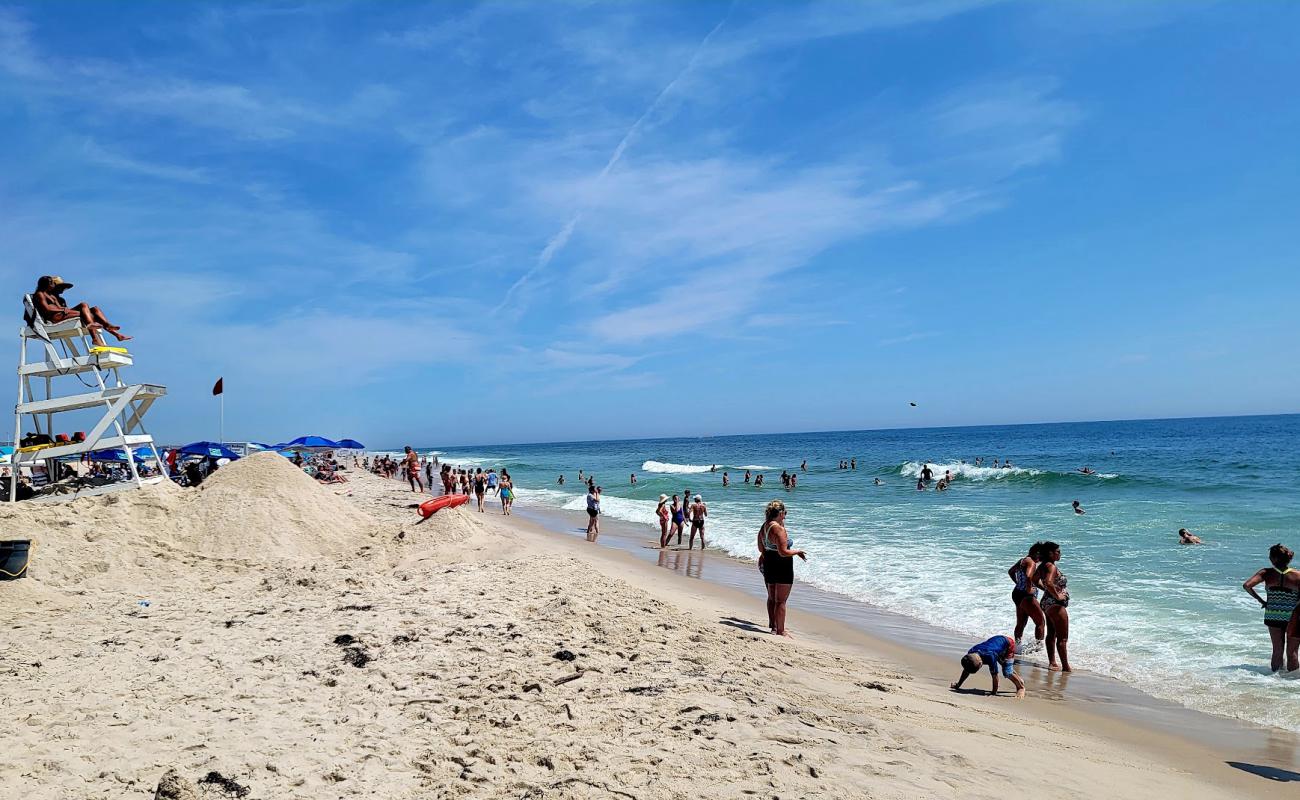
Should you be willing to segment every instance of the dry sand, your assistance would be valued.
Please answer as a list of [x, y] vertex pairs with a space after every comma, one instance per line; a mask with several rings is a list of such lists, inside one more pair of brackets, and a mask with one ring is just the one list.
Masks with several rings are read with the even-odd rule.
[[0, 584], [8, 636], [1, 658], [0, 788], [20, 798], [138, 798], [161, 797], [406, 798], [989, 797], [1024, 789], [1080, 798], [1228, 798], [1255, 790], [1213, 763], [1190, 773], [1200, 753], [1164, 759], [1090, 730], [1025, 717], [1016, 701], [950, 694], [856, 648], [781, 640], [720, 617], [716, 602], [698, 593], [681, 605], [660, 572], [542, 532], [524, 523], [464, 507], [416, 525], [412, 495], [395, 482], [354, 474], [349, 497], [317, 484], [278, 456], [264, 453], [223, 468], [199, 491], [160, 486], [51, 506], [4, 506], [0, 519], [10, 536], [27, 531], [36, 540], [30, 578]]

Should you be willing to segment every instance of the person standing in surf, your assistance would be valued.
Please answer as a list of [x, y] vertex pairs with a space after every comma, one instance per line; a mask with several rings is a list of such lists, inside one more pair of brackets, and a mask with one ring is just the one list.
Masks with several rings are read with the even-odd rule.
[[586, 534], [587, 541], [591, 542], [595, 542], [599, 534], [599, 523], [601, 492], [601, 487], [592, 487], [586, 497], [586, 505], [589, 518]]
[[1035, 573], [1037, 568], [1043, 543], [1038, 541], [1029, 548], [1028, 555], [1020, 559], [1007, 572], [1014, 584], [1012, 598], [1016, 611], [1015, 641], [1023, 641], [1023, 634], [1028, 621], [1032, 619], [1035, 625], [1034, 636], [1037, 644], [1042, 645], [1044, 638], [1045, 618], [1044, 613], [1038, 601], [1038, 591], [1034, 586]]
[[670, 540], [675, 532], [677, 538], [677, 544], [680, 545], [684, 523], [684, 508], [677, 495], [673, 495], [670, 508], [671, 514], [671, 523], [668, 536]]
[[1065, 574], [1058, 568], [1057, 563], [1061, 557], [1060, 546], [1053, 542], [1043, 542], [1039, 549], [1040, 560], [1035, 572], [1035, 584], [1044, 591], [1040, 604], [1044, 614], [1046, 627], [1045, 643], [1049, 662], [1048, 670], [1067, 672], [1071, 671], [1068, 659], [1069, 617], [1068, 609], [1070, 598]]
[[[1243, 589], [1253, 597], [1264, 609], [1264, 622], [1268, 629], [1272, 643], [1271, 670], [1276, 673], [1282, 669], [1284, 651], [1287, 671], [1300, 670], [1300, 632], [1297, 628], [1297, 610], [1300, 606], [1300, 571], [1289, 567], [1295, 552], [1279, 543], [1271, 547], [1268, 554], [1271, 565], [1260, 570], [1243, 583]], [[1267, 600], [1260, 597], [1255, 588], [1262, 583], [1266, 587]]]
[[769, 628], [776, 635], [788, 636], [785, 625], [787, 603], [794, 579], [793, 557], [797, 556], [806, 561], [806, 551], [790, 549], [792, 542], [784, 523], [787, 515], [786, 507], [781, 500], [772, 500], [765, 508], [765, 521], [758, 531], [757, 544], [759, 553], [758, 564], [766, 585]]
[[662, 493], [659, 498], [656, 510], [656, 516], [659, 522], [660, 530], [660, 549], [666, 548], [669, 534], [669, 520], [671, 515], [668, 506], [668, 496]]
[[695, 495], [690, 509], [691, 529], [688, 550], [693, 549], [693, 544], [697, 533], [699, 534], [702, 551], [705, 547], [705, 540], [704, 536], [705, 522], [707, 515], [707, 507], [700, 495]]

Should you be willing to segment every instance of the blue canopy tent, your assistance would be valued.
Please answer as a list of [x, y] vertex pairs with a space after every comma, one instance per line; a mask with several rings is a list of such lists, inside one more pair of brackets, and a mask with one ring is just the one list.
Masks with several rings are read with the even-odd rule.
[[194, 455], [216, 458], [225, 458], [236, 461], [240, 456], [232, 450], [219, 443], [207, 441], [201, 441], [187, 444], [177, 448], [179, 454], [183, 456]]

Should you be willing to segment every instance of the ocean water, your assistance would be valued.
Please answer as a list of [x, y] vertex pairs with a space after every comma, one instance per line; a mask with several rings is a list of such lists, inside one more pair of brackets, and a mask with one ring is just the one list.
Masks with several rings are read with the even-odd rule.
[[[1300, 731], [1300, 680], [1268, 674], [1269, 640], [1258, 605], [1241, 588], [1241, 582], [1267, 563], [1267, 548], [1278, 541], [1300, 550], [1300, 488], [1297, 484], [1300, 415], [1279, 416], [821, 433], [452, 448], [441, 448], [445, 463], [509, 469], [517, 484], [520, 504], [579, 511], [585, 508], [578, 470], [595, 475], [604, 489], [605, 514], [645, 526], [651, 539], [658, 494], [701, 493], [709, 507], [709, 545], [749, 558], [767, 500], [784, 499], [792, 539], [811, 556], [796, 566], [797, 579], [976, 638], [1014, 630], [1008, 568], [1035, 540], [1054, 540], [1062, 545], [1061, 569], [1069, 576], [1072, 666], [1119, 679], [1157, 696], [1200, 710]], [[939, 477], [948, 469], [956, 477], [947, 493], [915, 490], [917, 473], [927, 461]], [[809, 463], [793, 492], [781, 487], [780, 470], [797, 470], [804, 459]], [[1178, 546], [1180, 526], [1202, 537], [1203, 546]], [[741, 483], [745, 469], [765, 473], [765, 487]], [[838, 470], [839, 459], [857, 458], [857, 471]], [[1012, 460], [1012, 470], [988, 467], [994, 458]], [[1080, 499], [1086, 515], [1071, 513], [1073, 499]], [[730, 488], [720, 486], [724, 470], [732, 476]], [[1086, 464], [1099, 474], [1077, 473]]]

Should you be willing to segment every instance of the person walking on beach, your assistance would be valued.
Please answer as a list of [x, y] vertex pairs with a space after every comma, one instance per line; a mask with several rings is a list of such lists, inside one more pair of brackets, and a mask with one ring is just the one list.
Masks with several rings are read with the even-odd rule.
[[992, 688], [988, 696], [997, 696], [999, 689], [999, 668], [1005, 677], [1009, 678], [1016, 687], [1015, 698], [1022, 699], [1025, 695], [1025, 685], [1014, 670], [1016, 650], [1016, 641], [1006, 636], [998, 635], [976, 645], [961, 659], [963, 675], [949, 687], [955, 691], [960, 689], [967, 678], [979, 671], [982, 665], [988, 665], [992, 678]]
[[791, 549], [792, 541], [784, 524], [787, 514], [785, 504], [779, 500], [772, 500], [765, 508], [765, 521], [758, 533], [757, 540], [759, 568], [766, 585], [769, 628], [776, 635], [789, 636], [785, 629], [786, 607], [793, 582], [793, 557], [797, 556], [806, 561], [806, 551]]
[[503, 469], [501, 474], [500, 483], [500, 497], [504, 515], [511, 515], [514, 496], [514, 491], [513, 482], [507, 471]]
[[487, 478], [480, 467], [478, 469], [473, 479], [473, 489], [477, 504], [478, 512], [484, 513], [484, 499], [487, 488]]
[[1035, 573], [1040, 559], [1041, 542], [1037, 542], [1029, 547], [1028, 555], [1018, 560], [1007, 572], [1014, 584], [1012, 598], [1016, 611], [1015, 641], [1021, 641], [1027, 622], [1032, 619], [1035, 625], [1034, 633], [1035, 641], [1038, 645], [1042, 645], [1044, 638], [1045, 618], [1044, 613], [1038, 601], [1038, 591], [1034, 586]]
[[656, 510], [656, 515], [658, 519], [660, 528], [660, 549], [666, 548], [669, 536], [669, 529], [670, 511], [668, 505], [668, 496], [662, 493], [659, 498]]
[[419, 457], [410, 446], [405, 446], [405, 467], [407, 475], [412, 491], [417, 491], [421, 493], [424, 491], [424, 484], [420, 472]]
[[[1289, 567], [1295, 552], [1278, 542], [1269, 549], [1269, 557], [1272, 566], [1261, 569], [1243, 583], [1243, 589], [1253, 597], [1264, 609], [1264, 623], [1268, 628], [1272, 645], [1271, 670], [1276, 673], [1283, 668], [1283, 655], [1285, 651], [1287, 672], [1300, 669], [1300, 632], [1297, 628], [1297, 609], [1300, 604], [1300, 571]], [[1262, 583], [1266, 588], [1267, 600], [1260, 597], [1255, 588]]]
[[1060, 546], [1048, 540], [1039, 547], [1040, 560], [1035, 572], [1035, 584], [1044, 591], [1040, 604], [1044, 614], [1046, 627], [1045, 643], [1049, 662], [1048, 670], [1067, 672], [1071, 671], [1068, 659], [1069, 617], [1068, 609], [1070, 597], [1067, 586], [1067, 578], [1057, 565], [1061, 557]]
[[707, 507], [700, 495], [695, 495], [690, 509], [691, 529], [690, 538], [688, 546], [688, 550], [693, 549], [693, 544], [697, 533], [699, 534], [702, 551], [705, 547], [704, 531], [705, 527], [705, 519], [707, 516]]
[[589, 491], [586, 497], [586, 507], [589, 518], [586, 534], [587, 541], [591, 542], [595, 542], [599, 532], [598, 520], [600, 512], [600, 487], [592, 487]]
[[486, 475], [487, 485], [487, 489], [494, 494], [499, 494], [498, 482], [499, 480], [498, 476], [494, 469], [489, 469]]

